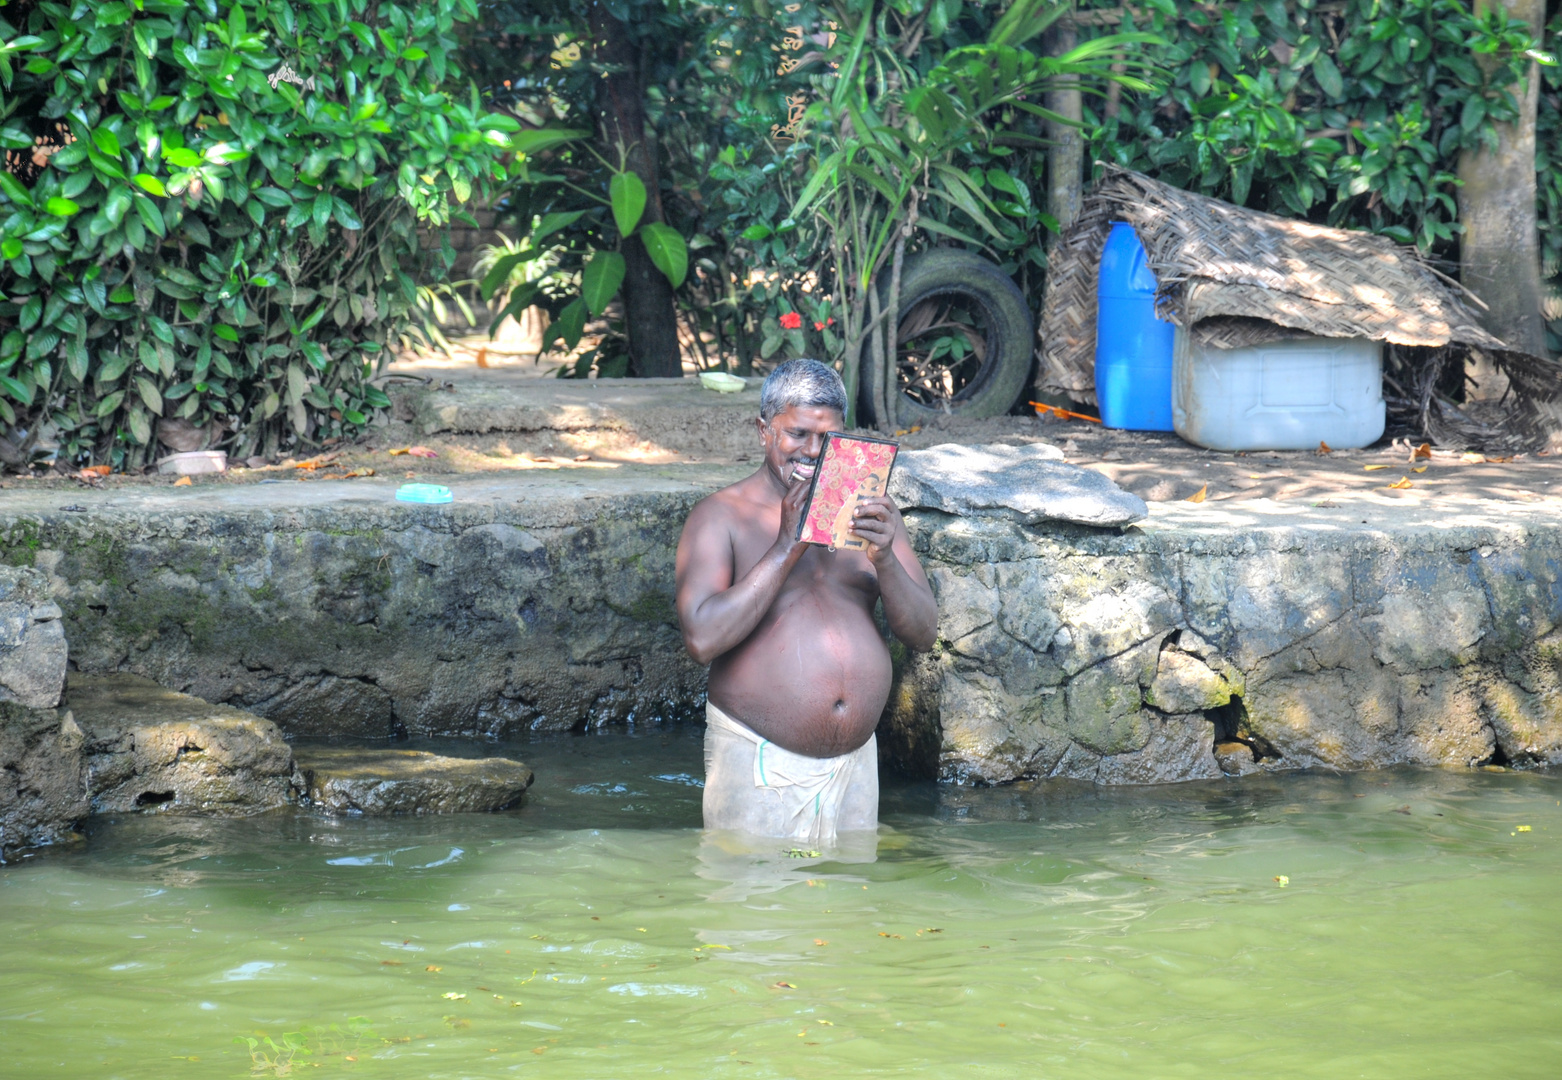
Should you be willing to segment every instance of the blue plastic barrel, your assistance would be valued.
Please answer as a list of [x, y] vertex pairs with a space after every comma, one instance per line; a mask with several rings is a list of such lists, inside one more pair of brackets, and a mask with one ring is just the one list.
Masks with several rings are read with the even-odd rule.
[[1175, 326], [1155, 317], [1156, 277], [1148, 265], [1146, 252], [1131, 224], [1115, 221], [1101, 256], [1098, 283], [1098, 309], [1095, 384], [1101, 420], [1105, 427], [1130, 430], [1173, 431], [1172, 381]]

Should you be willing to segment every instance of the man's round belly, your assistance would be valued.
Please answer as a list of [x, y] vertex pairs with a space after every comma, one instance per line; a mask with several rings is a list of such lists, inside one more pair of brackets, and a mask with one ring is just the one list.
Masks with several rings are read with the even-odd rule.
[[832, 603], [811, 595], [808, 602], [788, 605], [761, 624], [745, 642], [713, 663], [709, 680], [709, 699], [719, 708], [774, 743], [792, 752], [818, 757], [839, 756], [861, 747], [874, 731], [888, 697], [892, 676], [891, 656], [871, 616], [850, 598], [842, 597]]

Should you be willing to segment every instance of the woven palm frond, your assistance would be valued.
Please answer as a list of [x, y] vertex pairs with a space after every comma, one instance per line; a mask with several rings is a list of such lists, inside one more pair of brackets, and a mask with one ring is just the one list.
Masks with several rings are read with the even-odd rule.
[[[1512, 350], [1484, 329], [1457, 293], [1411, 248], [1379, 236], [1278, 217], [1177, 189], [1117, 166], [1103, 165], [1104, 173], [1052, 254], [1038, 335], [1042, 388], [1093, 401], [1097, 271], [1101, 252], [1113, 221], [1134, 226], [1158, 281], [1157, 314], [1190, 332], [1197, 343], [1222, 348], [1250, 346], [1301, 335], [1366, 338], [1402, 347], [1400, 356], [1443, 370], [1446, 349], [1483, 352], [1510, 378], [1508, 421], [1527, 439], [1537, 438], [1562, 387], [1562, 364]], [[1424, 429], [1451, 403], [1435, 398], [1441, 404], [1417, 404]], [[1464, 421], [1449, 420], [1451, 436]], [[1467, 442], [1481, 437], [1472, 427]]]

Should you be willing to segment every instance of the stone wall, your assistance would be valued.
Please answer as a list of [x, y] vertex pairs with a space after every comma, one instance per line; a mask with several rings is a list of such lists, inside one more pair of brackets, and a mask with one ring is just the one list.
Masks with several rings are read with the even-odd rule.
[[[940, 601], [940, 645], [933, 655], [897, 655], [898, 682], [880, 734], [886, 759], [911, 774], [980, 783], [1050, 775], [1122, 784], [1183, 780], [1258, 769], [1562, 761], [1562, 526], [1546, 506], [1482, 504], [1467, 508], [1226, 509], [1158, 504], [1144, 524], [1121, 531], [916, 511], [907, 517]], [[426, 733], [486, 737], [700, 715], [705, 674], [684, 655], [672, 602], [674, 547], [695, 500], [746, 470], [695, 466], [458, 479], [451, 507], [414, 507], [392, 501], [393, 481], [124, 491], [81, 512], [63, 512], [69, 493], [8, 502], [0, 514], [0, 560], [32, 564], [63, 616], [74, 665], [85, 673], [126, 672], [271, 718], [289, 735]]]
[[629, 479], [609, 491], [584, 491], [572, 481], [541, 482], [516, 499], [513, 480], [458, 487], [460, 500], [448, 508], [396, 504], [391, 483], [222, 488], [199, 507], [163, 493], [145, 503], [0, 521], [0, 560], [29, 561], [43, 574], [65, 615], [73, 666], [85, 673], [129, 672], [203, 699], [246, 709], [273, 720], [289, 735], [345, 734], [387, 738], [403, 733], [497, 737], [699, 713], [704, 674], [684, 653], [672, 603], [673, 555], [684, 516], [702, 492], [680, 481]]
[[1151, 522], [1120, 534], [1075, 527], [1026, 528], [999, 518], [953, 518], [925, 511], [910, 515], [914, 537], [940, 601], [940, 645], [933, 657], [900, 659], [898, 687], [880, 734], [889, 755], [911, 771], [962, 781], [1001, 782], [1023, 777], [1069, 777], [1105, 783], [1144, 783], [1204, 778], [1255, 769], [1370, 768], [1392, 765], [1556, 764], [1562, 758], [1562, 530], [1545, 520], [1505, 521], [1482, 515], [1429, 515], [1391, 528], [1355, 528], [1354, 511], [1217, 519], [1163, 506]]

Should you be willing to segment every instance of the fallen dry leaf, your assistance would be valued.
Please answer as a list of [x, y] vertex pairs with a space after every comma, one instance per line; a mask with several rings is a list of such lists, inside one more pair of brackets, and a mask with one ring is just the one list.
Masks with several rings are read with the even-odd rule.
[[89, 475], [93, 475], [101, 477], [109, 475], [112, 471], [111, 466], [105, 465], [90, 465], [84, 467], [78, 471], [77, 476], [84, 478]]
[[816, 938], [813, 943], [817, 946], [824, 946], [828, 945], [828, 941], [824, 939]]
[[480, 347], [475, 356], [476, 366], [483, 369], [488, 369], [490, 366], [488, 362], [486, 347]]
[[1411, 472], [1419, 474], [1427, 471], [1428, 466], [1423, 465], [1415, 468], [1411, 469]]
[[1377, 471], [1389, 468], [1389, 466], [1384, 464], [1371, 464], [1363, 466], [1365, 471]]
[[400, 456], [408, 454], [410, 450], [410, 447], [405, 447], [401, 448], [392, 448], [387, 451], [390, 456]]
[[1406, 477], [1402, 477], [1398, 482], [1388, 484], [1386, 488], [1400, 490], [1412, 488], [1414, 483]]
[[1191, 503], [1201, 503], [1206, 500], [1208, 484], [1202, 487], [1193, 495], [1184, 500]]
[[1318, 448], [1316, 452], [1319, 455], [1326, 455], [1332, 453], [1332, 449], [1326, 442], [1321, 440]]
[[1513, 455], [1507, 456], [1491, 457], [1489, 456], [1484, 459], [1486, 463], [1511, 463], [1514, 459]]
[[329, 475], [326, 479], [342, 479], [351, 478], [372, 477], [376, 475], [375, 469], [367, 467], [361, 467], [343, 473]]
[[1411, 453], [1410, 462], [1422, 458], [1430, 459], [1432, 455], [1431, 448], [1429, 443], [1424, 443], [1419, 446], [1414, 448]]
[[424, 446], [419, 445], [410, 447], [406, 452], [412, 456], [426, 458], [435, 458], [439, 456], [438, 452]]
[[311, 470], [317, 470], [335, 462], [341, 455], [333, 453], [307, 459], [303, 461], [292, 462], [292, 466], [296, 469]]
[[1483, 463], [1487, 460], [1484, 455], [1476, 452], [1466, 452], [1461, 455], [1461, 462], [1474, 464], [1479, 463]]
[[439, 972], [443, 969], [439, 966], [433, 965], [429, 965], [424, 969], [429, 972]]
[[174, 482], [173, 486], [192, 486], [193, 482], [190, 476], [183, 476]]
[[788, 989], [796, 989], [796, 985], [783, 981], [779, 981], [773, 985], [773, 988]]

